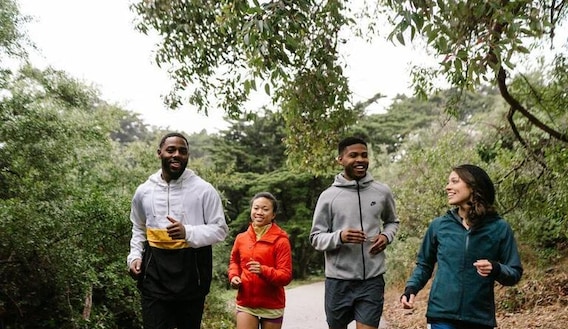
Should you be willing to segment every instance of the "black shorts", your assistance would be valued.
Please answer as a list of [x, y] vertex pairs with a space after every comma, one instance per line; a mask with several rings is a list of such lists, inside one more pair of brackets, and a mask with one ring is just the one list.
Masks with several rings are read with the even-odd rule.
[[169, 329], [173, 328], [182, 329], [200, 329], [204, 309], [205, 297], [189, 300], [161, 300], [150, 297], [142, 296], [142, 306], [143, 324], [145, 329]]
[[325, 306], [326, 318], [329, 328], [336, 328], [344, 327], [354, 320], [363, 324], [378, 328], [382, 316], [384, 301], [384, 292], [385, 284], [383, 274], [377, 277], [365, 280], [343, 280], [326, 278], [325, 283]]

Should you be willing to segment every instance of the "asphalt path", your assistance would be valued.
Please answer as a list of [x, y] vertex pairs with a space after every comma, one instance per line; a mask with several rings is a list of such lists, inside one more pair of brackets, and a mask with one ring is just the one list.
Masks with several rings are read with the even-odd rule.
[[[324, 305], [324, 282], [323, 281], [286, 289], [286, 305], [282, 329], [329, 329], [325, 320]], [[388, 329], [384, 320], [381, 320], [379, 329]], [[355, 320], [349, 324], [348, 329], [355, 329]]]

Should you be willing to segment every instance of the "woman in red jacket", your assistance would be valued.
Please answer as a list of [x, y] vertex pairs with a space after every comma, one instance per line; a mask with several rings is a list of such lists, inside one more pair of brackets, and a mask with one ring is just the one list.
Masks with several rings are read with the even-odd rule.
[[282, 325], [285, 303], [285, 294], [284, 287], [292, 281], [292, 268], [291, 247], [287, 233], [278, 226], [274, 221], [277, 211], [277, 200], [271, 193], [262, 192], [255, 195], [251, 201], [251, 223], [246, 231], [237, 235], [232, 249], [228, 274], [231, 286], [238, 289], [236, 300], [236, 311], [237, 329], [258, 329], [260, 324], [261, 329], [280, 329]]

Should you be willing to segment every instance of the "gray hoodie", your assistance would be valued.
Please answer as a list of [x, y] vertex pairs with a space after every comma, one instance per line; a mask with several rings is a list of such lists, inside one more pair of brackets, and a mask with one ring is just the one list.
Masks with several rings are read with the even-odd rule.
[[396, 212], [394, 197], [389, 187], [374, 180], [369, 172], [361, 180], [348, 180], [341, 174], [336, 175], [334, 183], [320, 195], [315, 208], [310, 238], [310, 242], [315, 249], [325, 253], [325, 274], [327, 278], [350, 280], [361, 280], [373, 278], [386, 272], [385, 255], [384, 251], [374, 255], [369, 252], [372, 244], [369, 240], [362, 244], [343, 244], [340, 239], [341, 231], [348, 228], [361, 229], [370, 238], [383, 233], [388, 239], [389, 243], [393, 241], [399, 226], [399, 222]]

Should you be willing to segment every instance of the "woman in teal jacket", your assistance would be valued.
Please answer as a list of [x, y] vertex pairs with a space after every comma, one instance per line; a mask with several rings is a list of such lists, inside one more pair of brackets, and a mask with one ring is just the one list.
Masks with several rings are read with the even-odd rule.
[[426, 284], [433, 274], [437, 262], [437, 268], [429, 297], [426, 315], [430, 329], [487, 329], [496, 327], [494, 292], [494, 282], [509, 286], [519, 283], [523, 270], [513, 232], [508, 223], [498, 215], [494, 207], [495, 191], [492, 181], [484, 170], [474, 165], [465, 164], [452, 168], [446, 188], [449, 204], [455, 206], [444, 215], [435, 219], [430, 225], [424, 237], [417, 259], [416, 267], [406, 284], [405, 292], [401, 297], [401, 302], [404, 308], [413, 308], [415, 296]]

